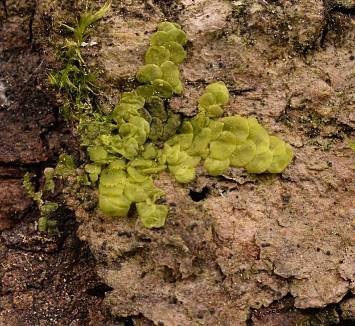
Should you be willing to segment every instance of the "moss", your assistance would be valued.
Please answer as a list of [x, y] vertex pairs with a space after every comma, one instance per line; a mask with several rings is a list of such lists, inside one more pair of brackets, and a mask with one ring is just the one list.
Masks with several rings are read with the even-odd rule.
[[32, 198], [36, 203], [39, 207], [43, 205], [42, 195], [42, 191], [37, 192], [36, 193], [35, 188], [31, 181], [31, 177], [29, 173], [27, 172], [24, 176], [23, 182], [23, 186], [28, 196]]
[[355, 152], [355, 141], [351, 139], [348, 139], [348, 145], [350, 149], [354, 152]]
[[81, 47], [83, 42], [86, 41], [90, 33], [90, 27], [102, 18], [110, 8], [111, 3], [108, 0], [98, 11], [88, 11], [82, 14], [77, 21], [77, 25], [73, 27], [63, 24], [61, 24], [72, 33], [72, 37], [65, 40], [64, 45], [60, 54], [60, 58], [63, 62], [64, 67], [60, 71], [49, 74], [49, 82], [60, 90], [64, 91], [67, 96], [67, 100], [61, 111], [67, 119], [79, 119], [79, 115], [91, 108], [91, 97], [95, 92], [96, 87], [95, 85], [96, 75], [89, 70], [85, 64], [85, 62], [81, 55]]
[[66, 177], [71, 175], [75, 173], [76, 164], [75, 163], [73, 156], [64, 153], [60, 155], [58, 160], [57, 165], [54, 171], [54, 175], [58, 177]]
[[[41, 232], [47, 232], [51, 234], [58, 233], [57, 222], [56, 220], [50, 218], [54, 212], [58, 209], [59, 205], [56, 203], [51, 201], [47, 201], [43, 199], [43, 193], [41, 190], [36, 192], [34, 186], [31, 181], [31, 177], [29, 173], [26, 173], [24, 177], [23, 185], [29, 197], [31, 197], [36, 203], [39, 209], [40, 213], [40, 217], [38, 221], [38, 230]], [[47, 173], [45, 173], [45, 182], [44, 191], [52, 191], [52, 185], [54, 173], [55, 169], [49, 170], [47, 168]], [[47, 186], [50, 184], [50, 187]]]

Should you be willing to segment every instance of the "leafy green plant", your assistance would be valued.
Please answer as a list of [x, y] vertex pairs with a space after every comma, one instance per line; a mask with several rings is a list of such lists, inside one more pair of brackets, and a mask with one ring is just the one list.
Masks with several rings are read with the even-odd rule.
[[188, 37], [178, 24], [170, 22], [159, 23], [158, 30], [150, 37], [150, 45], [144, 57], [144, 65], [138, 69], [136, 77], [141, 85], [129, 92], [121, 94], [121, 98], [111, 114], [107, 115], [100, 113], [99, 108], [94, 108], [90, 99], [93, 93], [91, 83], [80, 74], [90, 75], [80, 54], [80, 45], [87, 36], [87, 29], [94, 22], [101, 18], [108, 8], [108, 4], [97, 14], [85, 14], [79, 19], [77, 27], [69, 29], [73, 32], [73, 39], [66, 41], [66, 59], [66, 66], [51, 77], [51, 82], [67, 93], [74, 114], [79, 122], [78, 130], [90, 161], [83, 167], [88, 176], [84, 184], [98, 185], [99, 208], [105, 215], [117, 217], [128, 216], [133, 204], [142, 223], [147, 228], [163, 227], [168, 214], [168, 207], [158, 203], [165, 194], [154, 185], [154, 180], [162, 170], [170, 171], [176, 181], [183, 184], [191, 182], [196, 178], [196, 168], [202, 164], [209, 175], [216, 176], [223, 174], [230, 167], [244, 168], [251, 173], [281, 173], [293, 158], [292, 148], [280, 139], [269, 135], [256, 119], [238, 116], [224, 116], [223, 107], [229, 103], [229, 92], [224, 82], [216, 82], [208, 85], [198, 101], [198, 114], [191, 119], [183, 118], [167, 109], [166, 103], [172, 96], [181, 94], [183, 90], [179, 67], [186, 57], [185, 45]]
[[57, 210], [59, 205], [57, 203], [43, 200], [43, 193], [41, 190], [36, 193], [35, 188], [31, 181], [31, 177], [29, 173], [26, 173], [24, 176], [23, 185], [27, 193], [36, 203], [40, 211], [40, 217], [38, 221], [38, 230], [41, 232], [58, 233], [57, 224], [56, 220], [50, 218], [51, 215]]
[[60, 56], [64, 66], [62, 69], [49, 75], [49, 82], [60, 90], [65, 92], [68, 98], [67, 102], [62, 109], [62, 113], [69, 119], [79, 119], [80, 114], [87, 112], [91, 114], [91, 97], [95, 92], [96, 87], [95, 85], [96, 75], [88, 69], [81, 54], [81, 48], [83, 44], [87, 39], [91, 31], [90, 27], [102, 18], [110, 8], [112, 2], [108, 1], [97, 11], [86, 12], [80, 16], [74, 28], [65, 24], [61, 24], [72, 33], [72, 37], [66, 39]]
[[355, 141], [351, 139], [348, 139], [347, 141], [350, 149], [355, 152]]
[[[71, 27], [64, 24], [62, 25], [72, 33], [72, 37], [65, 39], [64, 45], [60, 54], [60, 58], [63, 63], [63, 69], [49, 75], [49, 82], [66, 95], [66, 101], [62, 108], [62, 113], [66, 118], [78, 121], [78, 131], [81, 136], [83, 145], [92, 146], [98, 135], [104, 132], [110, 132], [113, 128], [109, 122], [107, 117], [93, 109], [93, 99], [95, 96], [95, 85], [96, 75], [89, 71], [81, 54], [81, 48], [83, 44], [87, 39], [90, 33], [92, 25], [101, 19], [109, 9], [111, 2], [109, 1], [97, 11], [90, 11], [83, 14], [79, 18], [75, 27]], [[58, 233], [57, 225], [57, 221], [49, 217], [58, 209], [58, 204], [51, 201], [47, 201], [43, 199], [43, 194], [48, 192], [54, 192], [55, 186], [54, 178], [65, 178], [75, 173], [75, 163], [72, 156], [65, 154], [61, 154], [55, 168], [46, 168], [44, 171], [45, 181], [42, 190], [36, 192], [28, 174], [25, 175], [23, 184], [28, 194], [36, 203], [40, 211], [40, 217], [38, 221], [38, 227], [39, 231], [47, 231], [50, 233]], [[92, 183], [96, 181], [94, 177], [96, 171], [97, 179], [101, 169], [94, 165], [92, 167], [88, 166], [86, 170], [90, 175]], [[81, 183], [88, 184], [88, 181]]]
[[293, 155], [291, 147], [280, 139], [274, 136], [269, 136], [266, 130], [259, 124], [255, 118], [245, 118], [237, 115], [233, 116], [223, 117], [223, 106], [229, 102], [229, 92], [225, 85], [221, 82], [209, 84], [199, 101], [199, 112], [193, 119], [184, 121], [186, 131], [182, 131], [165, 144], [165, 150], [169, 170], [175, 177], [178, 182], [187, 183], [193, 180], [195, 176], [195, 169], [201, 160], [205, 158], [204, 167], [211, 176], [217, 176], [222, 174], [230, 167], [244, 167], [249, 173], [280, 173], [285, 169], [292, 159]]
[[[173, 114], [166, 109], [164, 100], [175, 94], [180, 94], [183, 89], [177, 64], [186, 56], [183, 47], [187, 40], [186, 35], [177, 24], [165, 22], [158, 25], [158, 31], [151, 36], [150, 46], [145, 55], [145, 65], [138, 69], [137, 80], [143, 84], [136, 89], [123, 94], [112, 115], [113, 120], [117, 125], [114, 132], [99, 135], [94, 142], [96, 146], [88, 147], [88, 151], [91, 161], [85, 168], [93, 182], [99, 181], [99, 208], [104, 214], [112, 216], [126, 216], [132, 204], [136, 204], [138, 214], [144, 226], [150, 228], [162, 226], [168, 213], [167, 207], [155, 204], [164, 194], [154, 186], [153, 179], [160, 171], [168, 170], [178, 183], [189, 183], [196, 178], [196, 168], [204, 161], [203, 166], [211, 176], [221, 175], [230, 167], [243, 167], [250, 173], [279, 173], [288, 165], [292, 158], [292, 149], [276, 136], [269, 136], [265, 129], [253, 118], [246, 118], [239, 116], [222, 117], [224, 113], [223, 106], [229, 103], [229, 91], [223, 82], [218, 82], [208, 85], [198, 102], [199, 113], [193, 118], [182, 120], [179, 115]], [[154, 145], [163, 142], [163, 149]], [[173, 46], [171, 42], [178, 44]]]
[[66, 47], [69, 48], [75, 49], [76, 56], [81, 59], [79, 60], [83, 62], [85, 61], [81, 58], [80, 50], [76, 50], [82, 45], [82, 43], [86, 40], [90, 33], [90, 27], [105, 16], [111, 5], [111, 1], [107, 1], [98, 11], [90, 11], [83, 13], [77, 21], [76, 27], [71, 27], [65, 24], [62, 25], [69, 29], [73, 33], [73, 37], [71, 41], [67, 40], [66, 43]]
[[65, 178], [75, 173], [75, 163], [73, 157], [67, 154], [61, 154], [59, 157], [58, 162], [55, 168], [49, 168], [49, 167], [44, 170], [44, 183], [42, 189], [36, 192], [29, 173], [24, 174], [23, 184], [28, 196], [32, 198], [35, 202], [40, 212], [40, 217], [38, 221], [38, 230], [42, 232], [54, 233], [58, 233], [57, 222], [55, 219], [51, 219], [51, 217], [55, 211], [59, 208], [59, 205], [55, 202], [43, 199], [44, 195], [47, 193], [53, 193], [55, 189], [55, 178]]

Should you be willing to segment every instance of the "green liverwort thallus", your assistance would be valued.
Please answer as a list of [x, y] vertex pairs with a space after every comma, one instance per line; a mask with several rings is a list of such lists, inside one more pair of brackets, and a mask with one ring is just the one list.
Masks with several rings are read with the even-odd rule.
[[210, 176], [222, 175], [230, 167], [244, 168], [251, 173], [281, 173], [292, 160], [293, 154], [291, 146], [275, 136], [270, 136], [255, 118], [247, 118], [236, 115], [223, 117], [224, 112], [223, 108], [229, 101], [229, 91], [223, 82], [218, 82], [208, 85], [198, 101], [198, 114], [191, 119], [181, 119], [180, 115], [170, 112], [165, 105], [167, 99], [182, 93], [183, 86], [178, 65], [184, 61], [186, 54], [184, 47], [187, 41], [186, 35], [179, 25], [169, 22], [164, 22], [158, 25], [158, 31], [151, 36], [150, 45], [145, 55], [145, 65], [139, 68], [136, 76], [141, 85], [134, 90], [123, 94], [112, 115], [112, 119], [116, 127], [108, 133], [100, 134], [87, 149], [92, 163], [86, 165], [85, 169], [93, 183], [99, 181], [99, 208], [104, 214], [112, 216], [127, 216], [133, 203], [136, 207], [139, 217], [144, 226], [148, 228], [156, 228], [164, 225], [168, 212], [168, 207], [156, 202], [165, 194], [154, 185], [153, 179], [161, 171], [168, 170], [178, 183], [189, 183], [195, 179], [197, 166], [202, 165]]

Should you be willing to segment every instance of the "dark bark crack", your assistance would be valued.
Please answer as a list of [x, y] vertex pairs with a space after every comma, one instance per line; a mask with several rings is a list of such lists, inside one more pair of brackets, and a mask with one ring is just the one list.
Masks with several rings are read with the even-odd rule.
[[1, 0], [3, 7], [3, 8], [5, 15], [6, 19], [8, 17], [8, 13], [6, 0]]
[[32, 7], [30, 12], [29, 19], [29, 26], [28, 24], [29, 31], [28, 44], [31, 46], [33, 46], [34, 42], [34, 34], [33, 27], [34, 19], [36, 14], [37, 8], [37, 2], [36, 0], [34, 7]]
[[349, 16], [350, 18], [354, 18], [355, 14], [355, 5], [349, 8], [336, 4], [330, 3], [330, 2], [326, 0], [324, 1], [325, 13], [325, 22], [320, 34], [319, 41], [321, 49], [322, 48], [324, 48], [327, 35], [332, 29], [333, 20], [332, 22], [332, 16], [334, 13], [338, 13]]

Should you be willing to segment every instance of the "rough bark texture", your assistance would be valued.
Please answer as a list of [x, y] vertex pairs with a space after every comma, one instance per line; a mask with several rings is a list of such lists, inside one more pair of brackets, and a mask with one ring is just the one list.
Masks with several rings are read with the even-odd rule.
[[26, 195], [22, 185], [23, 174], [27, 171], [37, 175], [38, 182], [45, 166], [53, 166], [59, 153], [64, 150], [73, 147], [72, 135], [65, 125], [58, 117], [58, 106], [54, 93], [48, 91], [47, 78], [51, 57], [47, 56], [37, 38], [42, 31], [36, 1], [1, 1], [0, 6], [0, 264], [0, 326], [41, 325], [101, 325], [118, 323], [101, 308], [102, 297], [107, 289], [95, 272], [95, 263], [88, 246], [77, 238], [75, 220], [72, 212], [64, 208], [58, 212], [61, 234], [57, 237], [39, 233], [36, 229], [38, 214], [34, 204]]
[[[79, 224], [78, 237], [87, 244], [95, 258], [97, 272], [107, 286], [105, 302], [115, 317], [130, 317], [138, 325], [330, 325], [354, 319], [354, 295], [355, 290], [353, 181], [354, 155], [347, 143], [354, 129], [354, 6], [351, 1], [311, 0], [289, 1], [158, 0], [144, 1], [114, 1], [108, 17], [100, 23], [85, 51], [90, 65], [103, 68], [102, 87], [107, 95], [107, 106], [116, 102], [120, 92], [134, 84], [134, 73], [142, 63], [150, 34], [161, 20], [168, 19], [179, 22], [189, 35], [188, 58], [181, 68], [186, 88], [183, 96], [171, 101], [172, 110], [191, 116], [196, 112], [196, 102], [205, 84], [215, 80], [224, 80], [233, 94], [228, 113], [256, 116], [268, 129], [293, 145], [295, 152], [294, 163], [279, 176], [251, 176], [236, 168], [220, 178], [210, 178], [201, 172], [196, 182], [183, 188], [165, 174], [157, 182], [166, 192], [166, 201], [172, 209], [164, 229], [150, 231], [142, 228], [135, 217], [110, 220], [96, 212], [85, 210], [86, 205], [69, 194], [67, 204], [75, 211]], [[50, 103], [52, 98], [43, 87], [45, 60], [54, 53], [50, 46], [61, 38], [50, 27], [81, 9], [82, 2], [39, 1], [36, 15], [20, 16], [14, 11], [3, 24], [1, 34], [5, 36], [6, 50], [1, 68], [0, 100], [3, 104], [0, 135], [1, 184], [6, 185], [0, 191], [1, 228], [16, 227], [1, 233], [2, 260], [9, 266], [1, 271], [3, 299], [8, 308], [0, 313], [3, 322], [12, 317], [10, 325], [25, 323], [27, 318], [42, 316], [45, 326], [49, 315], [61, 324], [85, 325], [89, 323], [116, 325], [119, 321], [109, 320], [94, 308], [101, 300], [84, 294], [89, 282], [99, 282], [92, 269], [94, 262], [85, 248], [73, 252], [77, 242], [71, 232], [71, 222], [64, 223], [66, 231], [60, 239], [53, 240], [40, 236], [33, 230], [34, 212], [27, 214], [32, 204], [24, 199], [19, 180], [24, 166], [39, 171], [44, 163], [52, 160], [61, 148], [74, 146], [64, 141]], [[78, 275], [78, 283], [70, 282], [70, 289], [79, 288], [70, 304], [66, 300], [61, 258], [72, 262], [82, 256], [82, 261], [69, 265], [70, 275]], [[23, 272], [14, 273], [27, 266], [20, 263], [34, 255], [45, 255], [46, 266], [36, 265], [35, 280]], [[25, 282], [38, 283], [39, 267], [44, 272], [57, 265], [55, 286], [47, 279], [40, 291]], [[31, 46], [35, 32], [20, 26], [31, 26], [31, 18], [37, 28], [39, 43], [48, 40], [46, 57]], [[39, 293], [54, 300], [59, 296], [61, 313], [56, 317], [41, 299]], [[83, 192], [81, 198], [96, 198], [88, 189], [75, 189], [74, 193]], [[11, 51], [16, 54], [16, 60], [11, 60]]]
[[[354, 63], [352, 53], [354, 33], [350, 9], [338, 3], [326, 3], [318, 0], [293, 2], [287, 1], [186, 1], [169, 2], [151, 1], [138, 4], [126, 1], [114, 3], [113, 10], [95, 39], [100, 45], [98, 57], [92, 60], [105, 68], [105, 79], [110, 85], [114, 97], [115, 86], [121, 86], [133, 79], [148, 43], [148, 36], [162, 19], [173, 19], [182, 24], [189, 37], [188, 58], [182, 69], [187, 91], [184, 96], [173, 100], [171, 109], [190, 115], [195, 112], [198, 95], [207, 83], [217, 79], [225, 81], [234, 95], [227, 112], [257, 116], [270, 131], [281, 136], [293, 145], [296, 153], [294, 162], [282, 175], [250, 177], [240, 170], [232, 170], [224, 178], [214, 179], [201, 175], [193, 185], [183, 187], [171, 181], [170, 176], [162, 176], [158, 182], [166, 192], [166, 201], [172, 208], [166, 227], [157, 231], [144, 231], [134, 218], [111, 221], [95, 214], [87, 215], [77, 209], [81, 224], [78, 235], [88, 243], [96, 258], [99, 273], [113, 289], [105, 299], [116, 316], [143, 315], [157, 324], [174, 325], [241, 325], [249, 319], [251, 309], [265, 307], [289, 294], [294, 298], [294, 306], [300, 308], [320, 308], [339, 301], [354, 290], [354, 214], [351, 199], [354, 190], [352, 180], [354, 155], [347, 142], [354, 125]], [[189, 198], [189, 192], [208, 188], [208, 195], [198, 204]]]

